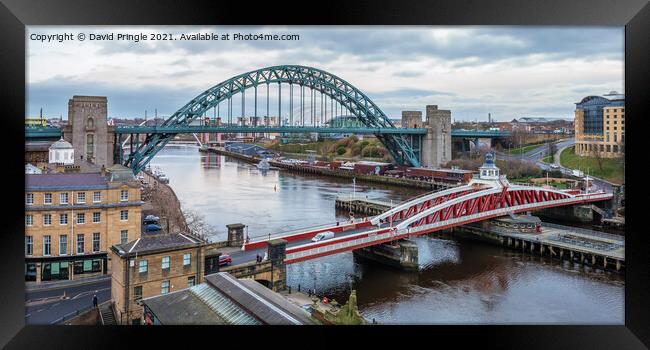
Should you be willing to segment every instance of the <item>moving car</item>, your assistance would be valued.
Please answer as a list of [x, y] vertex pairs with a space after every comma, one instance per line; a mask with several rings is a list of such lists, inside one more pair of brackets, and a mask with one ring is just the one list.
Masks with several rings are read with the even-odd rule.
[[226, 254], [221, 254], [223, 255], [219, 256], [219, 266], [224, 266], [229, 265], [232, 263], [232, 259], [230, 255]]
[[559, 166], [556, 164], [552, 164], [549, 166], [553, 169], [559, 169]]
[[335, 235], [335, 233], [330, 231], [324, 231], [326, 232], [321, 232], [319, 233], [315, 236], [312, 239], [313, 242], [316, 242], [333, 238]]

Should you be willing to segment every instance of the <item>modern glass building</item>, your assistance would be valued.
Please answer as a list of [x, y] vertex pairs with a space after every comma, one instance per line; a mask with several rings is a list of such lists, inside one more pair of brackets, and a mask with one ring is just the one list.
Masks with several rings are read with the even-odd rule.
[[608, 94], [601, 96], [588, 96], [582, 99], [582, 101], [576, 104], [576, 110], [581, 110], [583, 114], [583, 122], [582, 129], [584, 134], [597, 135], [603, 135], [603, 126], [604, 120], [603, 115], [603, 109], [606, 107], [625, 106], [625, 102], [624, 95], [613, 91]]
[[575, 120], [576, 146], [576, 154], [583, 156], [593, 156], [597, 152], [599, 156], [608, 157], [613, 157], [622, 156], [624, 149], [624, 129], [625, 99], [624, 95], [614, 91], [601, 96], [588, 96], [576, 103]]

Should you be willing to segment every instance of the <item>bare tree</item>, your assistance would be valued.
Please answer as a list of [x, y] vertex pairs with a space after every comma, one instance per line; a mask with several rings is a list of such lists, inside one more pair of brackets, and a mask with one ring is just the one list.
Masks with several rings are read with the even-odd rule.
[[182, 212], [186, 220], [188, 228], [188, 233], [206, 241], [210, 239], [208, 238], [217, 234], [217, 230], [211, 225], [205, 222], [205, 217], [201, 214], [195, 211], [188, 209], [184, 209]]
[[602, 149], [600, 149], [605, 147], [601, 144], [601, 145], [596, 144], [591, 153], [592, 155], [595, 159], [598, 165], [599, 170], [602, 172], [603, 170], [604, 153]]

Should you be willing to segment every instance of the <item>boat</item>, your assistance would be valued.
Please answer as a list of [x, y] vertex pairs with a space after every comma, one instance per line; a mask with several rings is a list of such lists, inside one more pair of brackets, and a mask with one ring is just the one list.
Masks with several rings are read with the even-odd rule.
[[257, 162], [256, 167], [261, 170], [268, 170], [271, 168], [267, 159], [263, 159], [258, 163]]

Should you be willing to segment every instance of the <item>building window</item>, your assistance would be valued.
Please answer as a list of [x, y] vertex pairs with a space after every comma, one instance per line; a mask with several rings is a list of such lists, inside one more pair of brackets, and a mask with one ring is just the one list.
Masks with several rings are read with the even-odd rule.
[[76, 223], [79, 224], [85, 224], [85, 213], [77, 213], [77, 218]]
[[162, 258], [162, 269], [165, 270], [170, 268], [170, 258], [169, 256], [165, 256], [163, 257]]
[[93, 193], [93, 202], [98, 203], [96, 202], [101, 202], [101, 192], [98, 191]]
[[33, 237], [31, 236], [25, 236], [25, 254], [28, 255], [32, 255], [33, 253]]
[[59, 255], [67, 255], [67, 235], [60, 235], [60, 239], [59, 241], [60, 245], [59, 250]]
[[192, 276], [188, 277], [188, 287], [193, 287], [195, 284], [195, 276]]
[[121, 190], [121, 194], [120, 199], [122, 201], [128, 201], [128, 190]]
[[44, 196], [44, 204], [52, 204], [52, 194], [50, 193], [45, 193]]
[[121, 230], [121, 235], [120, 240], [121, 238], [121, 244], [125, 244], [128, 243], [128, 230]]
[[60, 225], [67, 225], [68, 223], [68, 214], [60, 214]]
[[34, 196], [33, 193], [26, 193], [25, 197], [26, 199], [26, 204], [28, 205], [32, 205], [33, 203]]
[[187, 253], [183, 255], [183, 264], [184, 266], [188, 266], [191, 265], [191, 253]]
[[86, 151], [86, 156], [89, 160], [93, 158], [94, 154], [94, 134], [87, 134]]
[[60, 204], [68, 204], [68, 193], [60, 193]]
[[33, 224], [33, 216], [30, 214], [26, 214], [25, 217], [25, 222], [26, 226], [32, 226]]
[[127, 221], [128, 219], [128, 210], [121, 210], [120, 213], [120, 220], [123, 221]]
[[77, 203], [84, 204], [85, 202], [86, 197], [85, 196], [85, 192], [78, 192], [77, 195]]
[[101, 212], [94, 212], [93, 215], [93, 223], [97, 223], [101, 222]]
[[148, 265], [147, 260], [140, 260], [139, 263], [139, 273], [146, 273]]
[[161, 294], [165, 294], [169, 293], [170, 282], [167, 280], [168, 281], [163, 281], [161, 284]]
[[43, 225], [47, 226], [51, 225], [52, 221], [52, 215], [50, 214], [44, 214], [43, 217]]
[[142, 286], [135, 286], [134, 289], [133, 293], [134, 295], [134, 300], [136, 301], [142, 299]]
[[44, 235], [43, 238], [43, 254], [44, 256], [48, 256], [51, 255], [51, 236], [49, 235]]
[[98, 252], [100, 249], [100, 233], [93, 233], [93, 237], [92, 246], [93, 252]]
[[77, 254], [83, 254], [84, 252], [84, 234], [77, 234]]

